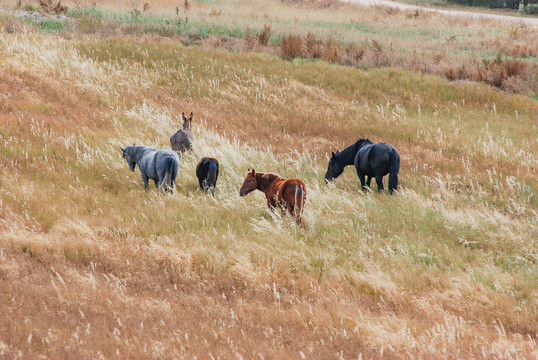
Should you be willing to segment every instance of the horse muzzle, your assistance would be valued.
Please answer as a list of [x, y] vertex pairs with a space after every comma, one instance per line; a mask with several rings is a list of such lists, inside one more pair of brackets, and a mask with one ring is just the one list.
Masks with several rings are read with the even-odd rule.
[[244, 190], [240, 190], [239, 194], [240, 196], [244, 196], [248, 193]]

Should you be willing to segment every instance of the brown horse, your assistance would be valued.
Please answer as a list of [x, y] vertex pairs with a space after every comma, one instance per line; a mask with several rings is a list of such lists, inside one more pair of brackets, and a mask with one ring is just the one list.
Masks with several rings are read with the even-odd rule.
[[304, 181], [297, 179], [285, 179], [278, 175], [273, 173], [256, 173], [254, 169], [248, 172], [240, 191], [240, 196], [244, 196], [257, 189], [265, 193], [268, 207], [272, 210], [278, 205], [283, 211], [286, 210], [299, 222], [301, 222], [301, 216], [306, 198], [306, 187]]

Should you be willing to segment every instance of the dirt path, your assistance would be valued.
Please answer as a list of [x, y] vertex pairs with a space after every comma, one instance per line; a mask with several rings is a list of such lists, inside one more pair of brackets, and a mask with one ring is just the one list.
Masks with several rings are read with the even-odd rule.
[[417, 10], [441, 13], [442, 14], [453, 16], [468, 17], [477, 19], [482, 18], [519, 23], [534, 26], [538, 26], [538, 18], [531, 18], [501, 15], [482, 13], [443, 9], [426, 8], [424, 7], [385, 0], [343, 0], [341, 1], [367, 6], [372, 6], [379, 5], [395, 7], [404, 10]]

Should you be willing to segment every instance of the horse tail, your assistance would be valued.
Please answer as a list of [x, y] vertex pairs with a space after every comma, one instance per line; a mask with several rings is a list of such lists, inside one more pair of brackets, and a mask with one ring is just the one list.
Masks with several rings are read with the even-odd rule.
[[400, 157], [396, 149], [395, 150], [394, 148], [389, 150], [390, 161], [389, 174], [389, 181], [388, 183], [389, 191], [392, 195], [393, 191], [397, 189], [398, 181], [398, 174], [400, 166]]
[[300, 183], [296, 186], [295, 193], [295, 214], [300, 220], [300, 216], [303, 210], [304, 205], [306, 198], [306, 191], [304, 187], [304, 184]]
[[216, 185], [217, 179], [218, 165], [214, 161], [210, 161], [209, 166], [209, 167], [206, 179], [206, 186], [208, 186], [208, 185], [213, 188], [213, 192]]
[[179, 166], [178, 160], [175, 158], [171, 158], [170, 180], [171, 184], [171, 190], [173, 191], [175, 184], [178, 172]]
[[165, 175], [161, 184], [161, 187], [163, 187], [163, 190], [167, 190], [169, 187], [172, 192], [173, 190], [173, 184], [177, 175], [178, 168], [176, 160], [172, 157], [169, 157], [165, 159], [165, 165], [164, 163], [165, 171]]

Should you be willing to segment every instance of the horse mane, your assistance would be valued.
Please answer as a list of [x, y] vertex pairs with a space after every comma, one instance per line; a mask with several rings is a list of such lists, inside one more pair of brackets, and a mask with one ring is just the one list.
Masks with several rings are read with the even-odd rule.
[[368, 138], [358, 138], [355, 144], [359, 144], [358, 143], [367, 141], [371, 143], [371, 140]]
[[273, 181], [282, 179], [284, 178], [279, 175], [274, 173], [256, 173], [256, 175], [260, 175], [260, 177], [262, 180], [266, 180], [268, 182], [273, 182]]
[[357, 140], [355, 144], [355, 148], [357, 152], [359, 147], [362, 143], [373, 144], [373, 142], [368, 138], [360, 138], [358, 139]]
[[139, 152], [142, 151], [146, 152], [149, 151], [156, 150], [156, 149], [151, 147], [145, 146], [131, 145], [133, 146], [130, 146], [125, 149], [132, 158], [138, 159]]
[[136, 157], [136, 153], [138, 152], [138, 146], [134, 145], [132, 145], [125, 148], [125, 152], [126, 152], [132, 157]]

